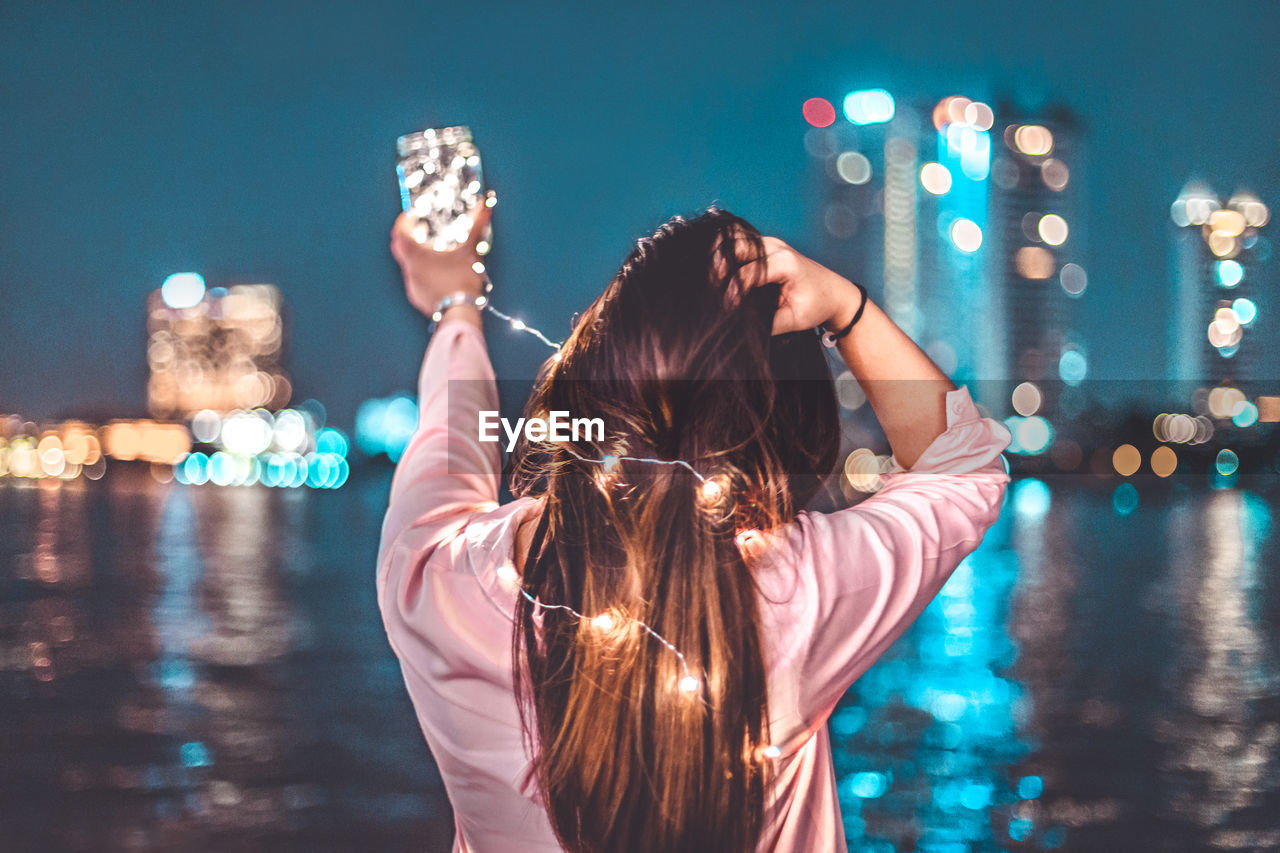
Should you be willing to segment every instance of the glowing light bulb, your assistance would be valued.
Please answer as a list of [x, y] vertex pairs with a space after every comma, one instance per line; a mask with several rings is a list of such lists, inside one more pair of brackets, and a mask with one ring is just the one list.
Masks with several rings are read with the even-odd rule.
[[704, 499], [708, 501], [714, 501], [720, 498], [723, 493], [723, 488], [717, 481], [708, 479], [704, 481], [700, 487], [701, 494]]
[[473, 271], [478, 274], [484, 274], [486, 269], [484, 263], [478, 260], [472, 263], [472, 267]]
[[699, 682], [697, 678], [691, 675], [685, 675], [678, 681], [680, 691], [686, 694], [691, 694], [697, 691], [699, 686]]
[[764, 758], [773, 759], [778, 757], [781, 755], [781, 751], [778, 746], [770, 744], [762, 749], [762, 754]]
[[512, 320], [511, 324], [512, 328], [519, 331], [523, 331], [527, 328], [526, 324], [521, 320]]
[[559, 362], [562, 360], [562, 353], [558, 351], [553, 354], [552, 358], [554, 361]]
[[610, 631], [615, 627], [616, 623], [614, 616], [606, 612], [595, 616], [591, 621], [592, 626], [597, 629], [605, 632]]
[[508, 584], [513, 584], [518, 581], [519, 575], [514, 566], [507, 564], [499, 566], [496, 573], [500, 580]]
[[611, 473], [615, 470], [619, 463], [618, 457], [612, 454], [606, 454], [602, 459], [602, 464], [606, 473]]

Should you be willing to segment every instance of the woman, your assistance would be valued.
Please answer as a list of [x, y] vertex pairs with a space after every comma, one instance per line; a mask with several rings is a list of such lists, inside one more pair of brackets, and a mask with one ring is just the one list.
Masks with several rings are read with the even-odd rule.
[[[420, 422], [393, 480], [379, 558], [378, 593], [386, 629], [455, 811], [457, 851], [823, 851], [845, 849], [826, 721], [842, 694], [912, 622], [997, 517], [1008, 479], [1001, 455], [1010, 435], [974, 405], [857, 286], [727, 212], [712, 210], [693, 220], [674, 219], [639, 244], [541, 373], [525, 414], [602, 418], [605, 434], [566, 442], [522, 438], [511, 457], [513, 502], [499, 506], [500, 446], [478, 440], [479, 412], [497, 410], [497, 393], [482, 334], [475, 241], [443, 254], [415, 243], [402, 216], [391, 240], [410, 302], [429, 315], [444, 307], [420, 372]], [[894, 463], [880, 491], [857, 506], [828, 514], [801, 511], [836, 462], [840, 434], [832, 378], [815, 327], [822, 327], [866, 393], [893, 449]], [[481, 235], [491, 214], [485, 206], [473, 229]]]

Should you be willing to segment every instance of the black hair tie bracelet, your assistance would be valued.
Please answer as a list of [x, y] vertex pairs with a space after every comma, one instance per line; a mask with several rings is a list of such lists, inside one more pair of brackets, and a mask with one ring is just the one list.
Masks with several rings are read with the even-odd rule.
[[835, 347], [838, 341], [848, 335], [862, 316], [867, 303], [867, 290], [861, 285], [854, 282], [854, 286], [861, 292], [861, 302], [851, 321], [844, 327], [835, 333], [823, 328], [822, 337], [823, 344], [829, 348]]

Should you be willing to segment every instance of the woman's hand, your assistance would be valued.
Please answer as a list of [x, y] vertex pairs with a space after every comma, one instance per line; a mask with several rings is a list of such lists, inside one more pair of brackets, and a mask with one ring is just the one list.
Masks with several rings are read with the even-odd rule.
[[780, 300], [772, 331], [774, 335], [813, 328], [822, 324], [834, 329], [843, 328], [852, 318], [860, 303], [861, 297], [854, 284], [842, 276], [800, 253], [778, 238], [765, 235], [763, 241], [766, 254], [764, 259], [767, 269], [763, 281], [780, 283], [782, 287]]
[[451, 294], [463, 292], [478, 296], [483, 293], [484, 276], [474, 270], [473, 265], [481, 259], [476, 247], [486, 230], [492, 215], [492, 201], [497, 199], [491, 190], [486, 196], [485, 202], [477, 206], [468, 241], [448, 251], [437, 251], [416, 241], [412, 232], [417, 220], [404, 213], [397, 218], [391, 231], [390, 250], [401, 268], [407, 299], [418, 311], [429, 316], [440, 300]]

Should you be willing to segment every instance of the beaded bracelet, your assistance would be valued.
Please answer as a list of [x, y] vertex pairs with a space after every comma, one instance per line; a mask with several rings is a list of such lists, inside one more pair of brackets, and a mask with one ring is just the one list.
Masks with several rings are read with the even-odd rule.
[[447, 310], [460, 305], [469, 304], [478, 309], [482, 309], [488, 302], [487, 294], [474, 295], [463, 290], [447, 295], [436, 304], [431, 314], [431, 321], [438, 324]]
[[861, 302], [851, 321], [842, 329], [834, 333], [824, 328], [822, 332], [822, 341], [828, 348], [836, 346], [837, 342], [849, 334], [856, 323], [860, 320], [867, 303], [867, 290], [861, 285], [854, 282], [854, 286], [861, 292]]

